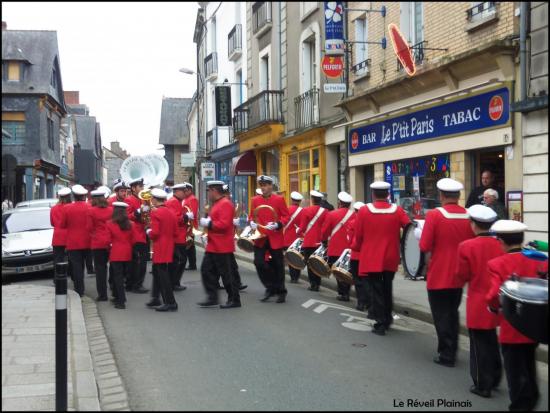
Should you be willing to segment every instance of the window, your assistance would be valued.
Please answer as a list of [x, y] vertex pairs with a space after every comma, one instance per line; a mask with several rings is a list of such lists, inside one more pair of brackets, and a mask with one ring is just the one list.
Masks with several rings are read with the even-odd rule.
[[57, 89], [57, 75], [56, 66], [55, 62], [54, 62], [51, 79], [51, 86], [55, 89]]
[[20, 71], [21, 66], [19, 62], [15, 61], [13, 62], [9, 62], [8, 65], [8, 81], [20, 81], [21, 79], [21, 69]]
[[401, 30], [411, 45], [415, 45], [423, 41], [423, 7], [422, 2], [400, 2], [400, 14], [401, 12], [400, 23]]
[[269, 55], [267, 52], [265, 55], [261, 56], [260, 61], [260, 91], [269, 90], [270, 86], [269, 71]]
[[265, 150], [260, 153], [260, 169], [259, 174], [263, 174], [271, 176], [274, 178], [274, 190], [278, 191], [280, 189], [279, 170], [279, 151], [276, 149], [268, 149], [270, 150]]
[[305, 199], [309, 199], [309, 194], [310, 190], [321, 190], [320, 173], [319, 165], [320, 161], [320, 153], [319, 147], [298, 152], [293, 153], [288, 156], [289, 186], [289, 193], [295, 191], [301, 193]]
[[[2, 138], [2, 144], [12, 144], [23, 143], [26, 137], [26, 118], [24, 112], [2, 112], [2, 127], [3, 131]], [[3, 134], [5, 130], [6, 134]]]
[[306, 17], [307, 17], [314, 11], [318, 8], [318, 2], [300, 2], [300, 16], [303, 21]]
[[[368, 41], [368, 37], [367, 20], [366, 16], [361, 18], [356, 19], [354, 23], [355, 27], [355, 41], [360, 42], [364, 42]], [[364, 62], [368, 59], [368, 44], [364, 43], [355, 43], [355, 47], [354, 66]], [[356, 69], [354, 73], [358, 76], [361, 76], [367, 73], [367, 65], [361, 65], [360, 68]]]
[[54, 123], [52, 119], [48, 117], [47, 122], [47, 129], [48, 147], [52, 150], [54, 150]]
[[217, 51], [216, 46], [216, 18], [214, 17], [212, 17], [211, 22], [210, 35], [211, 33], [211, 53], [215, 52]]
[[471, 22], [475, 22], [489, 18], [494, 17], [496, 13], [496, 2], [472, 2], [471, 7], [468, 11], [468, 20]]
[[237, 95], [236, 106], [242, 105], [243, 101], [243, 87], [244, 87], [242, 79], [242, 71], [240, 68], [236, 73], [235, 80], [236, 78], [235, 83], [237, 83]]
[[317, 87], [317, 70], [316, 47], [315, 37], [313, 36], [302, 43], [302, 83], [302, 93]]

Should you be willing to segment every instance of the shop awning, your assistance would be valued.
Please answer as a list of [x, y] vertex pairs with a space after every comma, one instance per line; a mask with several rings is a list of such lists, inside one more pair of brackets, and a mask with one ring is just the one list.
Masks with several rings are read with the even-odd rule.
[[232, 169], [231, 173], [233, 176], [244, 175], [256, 175], [256, 167], [257, 169], [256, 159], [255, 155], [253, 151], [247, 151], [237, 156], [232, 159]]

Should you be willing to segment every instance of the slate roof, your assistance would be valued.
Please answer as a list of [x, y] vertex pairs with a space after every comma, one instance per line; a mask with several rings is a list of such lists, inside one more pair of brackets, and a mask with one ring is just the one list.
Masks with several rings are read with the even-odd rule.
[[159, 140], [159, 144], [174, 145], [189, 145], [189, 131], [187, 121], [187, 116], [188, 110], [192, 102], [192, 98], [163, 98], [162, 104]]
[[75, 122], [78, 142], [82, 150], [92, 150], [96, 153], [96, 147], [95, 143], [96, 135], [96, 119], [94, 116], [90, 116], [74, 115]]

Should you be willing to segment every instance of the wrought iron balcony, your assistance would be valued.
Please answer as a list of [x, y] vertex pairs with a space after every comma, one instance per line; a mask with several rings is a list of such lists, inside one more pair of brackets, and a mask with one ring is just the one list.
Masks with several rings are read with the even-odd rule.
[[218, 66], [217, 63], [217, 52], [213, 52], [207, 56], [204, 60], [205, 70], [205, 79], [209, 79], [217, 77]]
[[255, 2], [252, 6], [252, 26], [254, 35], [259, 35], [263, 33], [269, 29], [272, 25], [272, 17], [271, 2]]
[[[425, 49], [427, 46], [427, 41], [422, 41], [410, 47], [412, 51], [413, 58], [415, 63], [415, 65], [420, 65], [425, 59]], [[404, 68], [398, 58], [397, 61], [397, 71], [402, 71]]]
[[357, 76], [361, 76], [369, 73], [369, 69], [371, 64], [371, 59], [367, 59], [363, 61], [356, 64], [352, 66], [352, 72]]
[[490, 17], [494, 16], [496, 13], [496, 2], [482, 2], [466, 10], [467, 17], [467, 21], [471, 22], [484, 19]]
[[314, 88], [300, 95], [294, 99], [295, 109], [295, 129], [303, 129], [319, 123], [319, 88]]
[[225, 127], [221, 128], [219, 127], [215, 127], [206, 133], [206, 153], [208, 154], [215, 150], [230, 144], [234, 143], [233, 127]]
[[233, 28], [228, 35], [228, 59], [232, 61], [236, 59], [241, 56], [242, 52], [242, 24], [236, 24]]
[[258, 126], [264, 123], [283, 123], [282, 105], [283, 91], [274, 91], [266, 90], [253, 97], [234, 109], [233, 126], [235, 135], [245, 132]]

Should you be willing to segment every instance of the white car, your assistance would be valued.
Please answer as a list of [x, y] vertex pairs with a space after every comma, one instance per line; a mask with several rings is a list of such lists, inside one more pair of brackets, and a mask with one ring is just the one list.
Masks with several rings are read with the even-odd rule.
[[40, 199], [25, 201], [20, 202], [15, 205], [15, 208], [26, 208], [33, 207], [31, 208], [40, 207], [51, 207], [57, 204], [59, 200], [56, 198], [48, 198], [44, 199]]
[[26, 208], [15, 208], [2, 213], [2, 278], [8, 275], [42, 271], [53, 270], [53, 250], [52, 246], [53, 228], [50, 223], [50, 207], [30, 207]]

